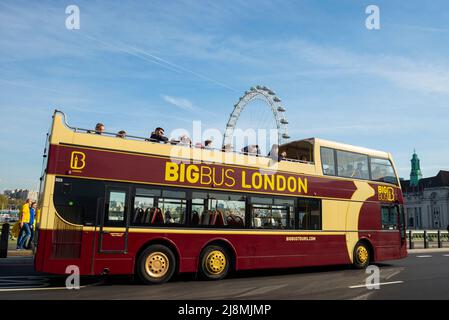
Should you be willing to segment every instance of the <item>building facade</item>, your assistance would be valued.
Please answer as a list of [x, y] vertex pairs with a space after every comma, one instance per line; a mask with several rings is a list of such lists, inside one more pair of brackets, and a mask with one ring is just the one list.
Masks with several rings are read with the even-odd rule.
[[408, 229], [446, 229], [449, 224], [449, 171], [441, 170], [435, 177], [422, 178], [419, 159], [415, 151], [411, 160], [411, 167], [410, 180], [401, 180], [401, 184], [404, 197], [404, 205]]
[[13, 190], [6, 190], [4, 191], [4, 195], [5, 195], [9, 198], [21, 200], [25, 200], [29, 198], [30, 199], [34, 201], [37, 201], [38, 196], [38, 192], [36, 191], [25, 189], [17, 189]]

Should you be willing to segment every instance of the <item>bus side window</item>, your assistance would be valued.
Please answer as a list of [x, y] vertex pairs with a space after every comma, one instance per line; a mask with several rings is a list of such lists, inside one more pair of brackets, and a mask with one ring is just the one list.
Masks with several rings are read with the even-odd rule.
[[131, 220], [133, 225], [138, 225], [145, 224], [146, 220], [147, 217], [149, 212], [154, 205], [154, 198], [141, 196], [136, 196], [134, 200], [134, 210], [132, 220]]
[[321, 147], [321, 160], [322, 164], [323, 174], [328, 175], [334, 175], [336, 174], [335, 169], [335, 163], [334, 150], [329, 148]]
[[124, 226], [126, 222], [126, 206], [127, 192], [120, 190], [109, 190], [109, 198], [106, 212], [104, 222], [104, 226]]
[[397, 180], [395, 172], [390, 161], [391, 160], [371, 157], [371, 179], [375, 181], [392, 183], [397, 185]]
[[104, 194], [103, 183], [96, 181], [92, 181], [69, 178], [56, 178], [55, 185], [55, 191], [53, 195], [53, 202], [58, 213], [65, 220], [74, 224], [81, 224], [92, 225], [96, 223], [97, 211], [101, 202], [97, 202]]
[[398, 230], [399, 214], [398, 206], [397, 206], [386, 205], [381, 207], [382, 229], [385, 230]]
[[298, 199], [298, 228], [301, 230], [322, 230], [322, 222], [321, 224], [322, 216], [321, 209], [320, 200], [316, 199]]
[[190, 225], [196, 226], [220, 228], [224, 228], [224, 227], [236, 229], [245, 228], [245, 215], [246, 197], [242, 195], [217, 193], [215, 192], [210, 193], [206, 192], [192, 192], [192, 213]]
[[285, 229], [290, 229], [294, 227], [294, 219], [291, 218], [294, 212], [294, 200], [282, 198], [260, 197], [250, 197], [251, 219], [253, 229], [254, 228]]
[[337, 162], [339, 167], [338, 176], [351, 178], [362, 179], [369, 179], [369, 174], [368, 163], [369, 163], [367, 155], [352, 152], [337, 150]]

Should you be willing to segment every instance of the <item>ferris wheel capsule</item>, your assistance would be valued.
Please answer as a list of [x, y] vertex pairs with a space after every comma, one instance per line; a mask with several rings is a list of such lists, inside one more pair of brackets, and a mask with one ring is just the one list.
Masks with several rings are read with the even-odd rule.
[[284, 107], [280, 106], [279, 106], [277, 110], [280, 112], [285, 112], [286, 110]]

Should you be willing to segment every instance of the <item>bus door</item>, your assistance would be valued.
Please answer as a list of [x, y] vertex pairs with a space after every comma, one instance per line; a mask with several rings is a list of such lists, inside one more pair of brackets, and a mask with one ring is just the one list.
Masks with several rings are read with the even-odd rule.
[[123, 254], [127, 253], [128, 241], [129, 216], [130, 204], [130, 188], [126, 187], [110, 186], [106, 186], [105, 202], [103, 208], [104, 208], [100, 218], [99, 252], [100, 253], [112, 253]]
[[406, 225], [405, 216], [404, 207], [405, 206], [401, 205], [396, 206], [396, 207], [398, 211], [398, 217], [399, 221], [398, 223], [400, 231], [401, 239], [401, 245], [403, 245], [406, 241]]

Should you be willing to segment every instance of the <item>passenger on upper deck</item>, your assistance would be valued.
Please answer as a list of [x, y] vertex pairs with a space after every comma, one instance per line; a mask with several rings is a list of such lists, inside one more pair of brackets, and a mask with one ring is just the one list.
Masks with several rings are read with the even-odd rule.
[[121, 138], [126, 138], [126, 131], [122, 130], [121, 130], [117, 133], [116, 137]]
[[269, 153], [268, 152], [268, 157], [275, 161], [280, 161], [285, 160], [287, 155], [285, 151], [282, 152], [280, 156], [279, 153], [279, 145], [277, 144], [273, 144], [271, 149]]
[[151, 134], [150, 139], [152, 141], [154, 141], [166, 143], [168, 142], [168, 138], [164, 136], [164, 129], [160, 127], [157, 127], [153, 133]]
[[191, 147], [192, 145], [192, 143], [190, 139], [187, 135], [183, 135], [179, 137], [179, 141], [178, 145], [182, 146], [186, 146]]
[[269, 157], [276, 161], [279, 161], [279, 145], [277, 144], [273, 144], [271, 149], [269, 153], [268, 152], [268, 157]]
[[231, 152], [232, 150], [232, 146], [231, 144], [227, 144], [223, 146], [222, 149], [223, 152]]
[[99, 134], [100, 136], [105, 130], [105, 126], [101, 123], [97, 123], [97, 125], [95, 127], [95, 134]]
[[213, 149], [213, 145], [212, 140], [208, 139], [209, 140], [205, 140], [204, 147], [206, 149]]
[[358, 164], [357, 162], [357, 167], [352, 174], [351, 177], [359, 178], [363, 178], [364, 174], [363, 173], [363, 164], [359, 162]]
[[354, 166], [351, 164], [347, 164], [346, 169], [340, 170], [339, 168], [339, 175], [341, 171], [341, 175], [347, 177], [352, 177], [354, 172]]
[[260, 154], [260, 150], [258, 145], [248, 145], [242, 149], [242, 152], [246, 155], [254, 155], [258, 156]]
[[376, 166], [372, 172], [372, 179], [374, 180], [378, 180], [382, 178], [382, 174], [381, 170], [379, 166]]

